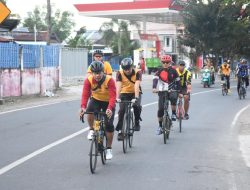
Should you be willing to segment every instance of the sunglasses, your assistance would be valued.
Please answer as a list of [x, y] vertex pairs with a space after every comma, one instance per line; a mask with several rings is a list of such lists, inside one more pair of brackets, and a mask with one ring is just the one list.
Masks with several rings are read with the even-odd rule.
[[91, 72], [95, 75], [99, 75], [103, 72]]
[[94, 56], [97, 58], [101, 58], [103, 56]]
[[170, 62], [162, 62], [162, 64], [168, 64], [172, 62]]

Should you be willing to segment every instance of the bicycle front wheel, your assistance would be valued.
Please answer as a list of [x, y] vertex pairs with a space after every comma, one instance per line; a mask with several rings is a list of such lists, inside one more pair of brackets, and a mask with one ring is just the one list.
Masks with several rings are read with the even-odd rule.
[[182, 130], [182, 120], [183, 116], [182, 109], [179, 114], [179, 130], [180, 134]]
[[123, 152], [126, 153], [127, 151], [128, 141], [129, 131], [128, 116], [125, 112], [123, 122], [122, 132], [123, 136]]
[[90, 160], [90, 170], [92, 174], [95, 172], [96, 167], [97, 163], [98, 149], [98, 145], [96, 137], [93, 137], [90, 148], [90, 154], [89, 152]]
[[169, 124], [168, 119], [168, 117], [164, 116], [163, 119], [162, 126], [163, 140], [165, 145], [167, 141], [167, 140], [169, 137], [169, 132], [168, 127], [169, 129], [168, 124], [169, 126], [168, 122]]
[[100, 153], [101, 151], [101, 156], [102, 164], [105, 165], [106, 163], [106, 154], [107, 140], [107, 139], [105, 132], [102, 138], [104, 139], [102, 139], [101, 148]]
[[134, 122], [134, 118], [133, 113], [130, 121], [129, 119], [130, 124], [129, 122], [129, 147], [132, 148], [133, 141], [134, 127], [135, 127], [134, 124], [135, 126]]

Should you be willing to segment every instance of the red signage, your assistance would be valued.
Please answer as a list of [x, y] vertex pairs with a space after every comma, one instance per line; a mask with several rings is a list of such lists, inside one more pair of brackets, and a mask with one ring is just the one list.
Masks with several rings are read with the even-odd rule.
[[143, 40], [154, 41], [158, 41], [159, 40], [158, 35], [154, 34], [138, 34], [140, 35], [140, 39]]

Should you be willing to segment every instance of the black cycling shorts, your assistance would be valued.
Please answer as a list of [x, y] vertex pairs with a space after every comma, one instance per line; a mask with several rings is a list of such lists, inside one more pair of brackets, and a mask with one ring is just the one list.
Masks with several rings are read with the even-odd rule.
[[[108, 106], [109, 102], [100, 101], [93, 98], [90, 98], [90, 102], [89, 100], [88, 105], [86, 111], [89, 112], [96, 112], [101, 111], [101, 109], [105, 112]], [[113, 132], [114, 130], [114, 126], [113, 121], [114, 123], [115, 107], [112, 111], [113, 113], [110, 119], [109, 120], [106, 116], [105, 118], [105, 122], [106, 130], [108, 132]]]

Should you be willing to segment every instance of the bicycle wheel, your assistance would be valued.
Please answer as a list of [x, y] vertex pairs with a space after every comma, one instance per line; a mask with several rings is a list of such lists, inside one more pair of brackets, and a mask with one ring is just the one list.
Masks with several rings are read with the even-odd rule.
[[168, 115], [166, 118], [167, 123], [165, 124], [167, 124], [166, 127], [166, 133], [167, 139], [169, 139], [170, 131], [172, 123], [171, 119], [170, 119]]
[[224, 88], [222, 88], [222, 94], [224, 97], [225, 93]]
[[240, 87], [239, 91], [239, 95], [238, 93], [239, 97], [240, 101], [242, 98], [242, 87]]
[[101, 148], [100, 153], [101, 151], [101, 156], [102, 164], [105, 165], [106, 163], [106, 154], [107, 140], [106, 134], [104, 132], [103, 138], [101, 144]]
[[133, 139], [134, 129], [134, 124], [135, 126], [134, 121], [134, 117], [132, 112], [131, 115], [131, 119], [128, 121], [130, 122], [129, 127], [129, 137], [128, 135], [129, 139], [129, 147], [132, 148]]
[[90, 160], [90, 168], [92, 175], [95, 171], [97, 162], [98, 150], [98, 144], [96, 138], [97, 137], [93, 137], [90, 148], [90, 154], [89, 152]]
[[179, 109], [179, 130], [180, 134], [182, 130], [182, 119], [184, 115], [183, 116], [183, 111], [181, 107], [177, 109]]
[[127, 113], [124, 114], [123, 125], [122, 129], [123, 139], [123, 152], [125, 153], [127, 152], [128, 140], [129, 127], [128, 124], [128, 117]]
[[165, 145], [168, 137], [167, 136], [168, 131], [167, 133], [167, 125], [168, 125], [167, 121], [167, 117], [165, 116], [163, 116], [162, 128], [163, 138], [163, 140]]

